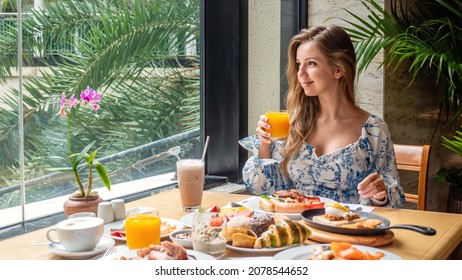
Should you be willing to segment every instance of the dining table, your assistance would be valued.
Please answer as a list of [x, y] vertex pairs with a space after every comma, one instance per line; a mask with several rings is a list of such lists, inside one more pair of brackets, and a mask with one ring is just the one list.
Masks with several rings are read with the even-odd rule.
[[[372, 210], [375, 215], [379, 215], [389, 220], [391, 225], [402, 224], [412, 224], [430, 227], [436, 230], [436, 235], [425, 235], [414, 231], [402, 229], [391, 229], [392, 240], [376, 247], [394, 254], [405, 260], [444, 260], [449, 258], [462, 242], [462, 215], [449, 213], [377, 207]], [[41, 243], [47, 244], [46, 231], [54, 226], [44, 228], [26, 233], [0, 241], [0, 259], [7, 260], [58, 260], [67, 258], [50, 251], [46, 245], [36, 246]], [[161, 218], [166, 218], [181, 221], [184, 216], [191, 213], [183, 211], [180, 196], [178, 189], [171, 189], [126, 203], [126, 208], [149, 207], [157, 209]], [[251, 194], [229, 193], [209, 191], [203, 191], [202, 207], [206, 209], [216, 206], [222, 207], [232, 202], [237, 203], [258, 197]], [[220, 260], [243, 259], [271, 259], [279, 252], [268, 250], [262, 253], [255, 250], [238, 250], [227, 248], [224, 255]], [[323, 239], [309, 237], [301, 246], [313, 245], [325, 243]], [[115, 245], [125, 245], [125, 241], [115, 240]], [[319, 231], [313, 228], [313, 232], [319, 237]], [[92, 256], [87, 259], [95, 260], [99, 257]], [[345, 240], [351, 240], [351, 236], [345, 236]]]

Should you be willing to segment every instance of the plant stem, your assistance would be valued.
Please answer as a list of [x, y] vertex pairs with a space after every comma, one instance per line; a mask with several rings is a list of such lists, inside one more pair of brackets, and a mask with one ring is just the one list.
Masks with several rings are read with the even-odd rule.
[[88, 169], [89, 167], [88, 176], [88, 186], [86, 190], [86, 195], [87, 197], [90, 193], [92, 189], [92, 163], [88, 163]]
[[77, 184], [78, 190], [83, 198], [84, 197], [86, 196], [86, 195], [84, 190], [80, 179], [78, 174], [77, 170], [74, 170], [74, 176]]
[[[71, 136], [70, 138], [71, 130], [71, 114], [72, 110], [69, 110], [68, 114], [67, 123], [67, 154], [70, 155], [71, 155]], [[77, 175], [78, 177], [78, 174]]]
[[[71, 118], [72, 110], [69, 110], [68, 114], [67, 131], [67, 151], [68, 155], [71, 155], [72, 154], [71, 149]], [[74, 176], [77, 184], [78, 190], [80, 193], [82, 197], [86, 197], [85, 192], [81, 181], [77, 169], [74, 169]], [[72, 166], [71, 158], [69, 158], [70, 164]]]

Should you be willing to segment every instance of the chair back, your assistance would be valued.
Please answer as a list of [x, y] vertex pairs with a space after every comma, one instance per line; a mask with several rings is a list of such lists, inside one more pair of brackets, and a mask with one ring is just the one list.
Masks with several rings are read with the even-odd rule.
[[406, 201], [417, 204], [417, 210], [426, 210], [426, 192], [427, 186], [428, 168], [430, 148], [430, 145], [414, 145], [394, 144], [395, 153], [398, 170], [414, 171], [419, 173], [418, 181], [417, 194], [413, 193], [405, 193]]

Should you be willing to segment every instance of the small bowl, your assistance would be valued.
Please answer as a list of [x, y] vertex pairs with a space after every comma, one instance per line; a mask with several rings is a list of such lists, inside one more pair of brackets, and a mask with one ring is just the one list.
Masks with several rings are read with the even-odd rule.
[[179, 230], [171, 232], [169, 235], [169, 237], [172, 242], [182, 246], [187, 249], [192, 249], [192, 240], [191, 238], [192, 234], [192, 230], [190, 229], [182, 229], [184, 230]]

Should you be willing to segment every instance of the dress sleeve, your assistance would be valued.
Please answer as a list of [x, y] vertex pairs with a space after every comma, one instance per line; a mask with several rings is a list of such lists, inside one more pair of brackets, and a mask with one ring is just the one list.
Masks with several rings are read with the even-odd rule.
[[280, 171], [279, 164], [282, 159], [282, 152], [285, 142], [283, 141], [273, 141], [271, 145], [271, 153], [272, 157], [268, 159], [260, 159], [258, 156], [258, 149], [260, 145], [260, 140], [257, 135], [253, 135], [239, 140], [239, 144], [244, 148], [253, 154], [246, 162], [243, 168], [242, 174], [243, 176], [243, 182], [248, 191], [258, 195], [262, 194], [271, 195], [274, 191], [284, 189], [289, 189], [292, 185], [290, 181], [285, 178]]
[[375, 171], [384, 178], [385, 187], [387, 187], [388, 201], [385, 207], [402, 208], [405, 202], [405, 198], [403, 188], [400, 183], [400, 179], [397, 167], [393, 143], [387, 124], [382, 120], [378, 118], [376, 129], [371, 134], [375, 136], [369, 138], [371, 143], [374, 148], [373, 151], [376, 154], [372, 156], [375, 158]]

